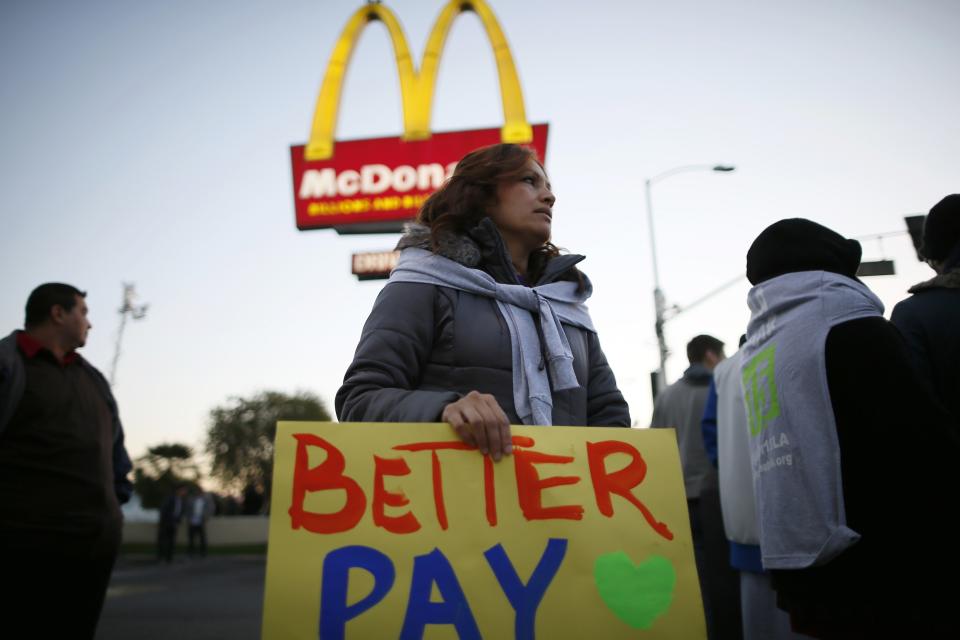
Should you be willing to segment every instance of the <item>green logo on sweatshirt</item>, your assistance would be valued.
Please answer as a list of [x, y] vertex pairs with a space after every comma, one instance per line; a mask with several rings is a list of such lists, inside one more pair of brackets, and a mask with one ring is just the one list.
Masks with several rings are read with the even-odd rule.
[[780, 411], [774, 374], [774, 366], [776, 345], [773, 344], [758, 353], [744, 369], [742, 375], [744, 395], [744, 401], [749, 422], [751, 435], [756, 437], [766, 428], [771, 421], [780, 415]]

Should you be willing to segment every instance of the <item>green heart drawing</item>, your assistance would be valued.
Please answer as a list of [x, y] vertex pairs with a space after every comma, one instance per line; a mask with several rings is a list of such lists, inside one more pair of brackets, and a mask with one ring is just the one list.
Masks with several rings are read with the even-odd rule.
[[662, 556], [652, 555], [636, 566], [625, 552], [621, 550], [599, 556], [594, 563], [594, 577], [599, 594], [606, 605], [615, 615], [632, 628], [645, 630], [652, 626], [656, 618], [668, 610], [673, 600], [676, 575], [672, 563]]

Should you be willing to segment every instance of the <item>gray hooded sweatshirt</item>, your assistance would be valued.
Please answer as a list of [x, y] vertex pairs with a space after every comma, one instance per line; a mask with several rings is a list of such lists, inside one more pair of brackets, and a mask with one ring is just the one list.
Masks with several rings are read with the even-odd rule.
[[854, 319], [883, 315], [883, 304], [866, 286], [854, 279], [822, 270], [789, 273], [763, 282], [749, 291], [748, 301], [752, 314], [743, 351], [742, 380], [750, 430], [751, 460], [759, 519], [762, 560], [765, 569], [798, 569], [826, 563], [859, 540], [859, 534], [846, 526], [838, 438], [826, 375], [825, 348], [827, 335], [833, 326]]

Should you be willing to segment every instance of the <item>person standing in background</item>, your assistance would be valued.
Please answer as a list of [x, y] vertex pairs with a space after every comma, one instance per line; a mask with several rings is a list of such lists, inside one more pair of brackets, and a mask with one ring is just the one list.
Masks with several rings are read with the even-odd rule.
[[188, 555], [192, 557], [197, 554], [201, 557], [205, 557], [207, 552], [207, 541], [206, 528], [207, 520], [213, 512], [213, 505], [211, 497], [201, 487], [196, 486], [189, 504], [188, 525]]
[[891, 320], [905, 338], [909, 346], [913, 362], [925, 383], [933, 390], [938, 400], [950, 414], [960, 434], [960, 193], [947, 196], [931, 209], [924, 223], [921, 253], [938, 275], [909, 289], [911, 297], [900, 302], [893, 309]]
[[739, 626], [739, 603], [729, 601], [729, 594], [722, 587], [723, 579], [711, 570], [720, 562], [727, 563], [727, 548], [721, 532], [719, 547], [715, 536], [710, 536], [707, 532], [722, 531], [716, 469], [711, 464], [705, 448], [701, 425], [712, 377], [712, 370], [725, 358], [723, 341], [708, 335], [697, 335], [687, 345], [688, 367], [681, 378], [657, 395], [650, 428], [672, 427], [676, 430], [688, 507], [696, 561], [703, 599], [709, 637], [713, 640], [737, 635]]
[[157, 534], [157, 552], [159, 561], [172, 562], [176, 543], [177, 531], [187, 509], [187, 496], [188, 490], [186, 485], [178, 485], [173, 492], [169, 495], [161, 506], [160, 511]]

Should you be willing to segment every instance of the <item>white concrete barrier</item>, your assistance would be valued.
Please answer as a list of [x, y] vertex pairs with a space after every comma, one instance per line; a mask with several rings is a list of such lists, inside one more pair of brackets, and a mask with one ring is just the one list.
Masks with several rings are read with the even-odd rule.
[[[223, 516], [213, 517], [208, 520], [206, 529], [208, 546], [223, 546], [267, 544], [269, 519], [265, 514], [256, 516]], [[137, 522], [125, 521], [123, 529], [123, 544], [155, 544], [157, 539], [157, 523]], [[187, 523], [181, 523], [177, 536], [177, 544], [185, 544], [187, 540]]]

